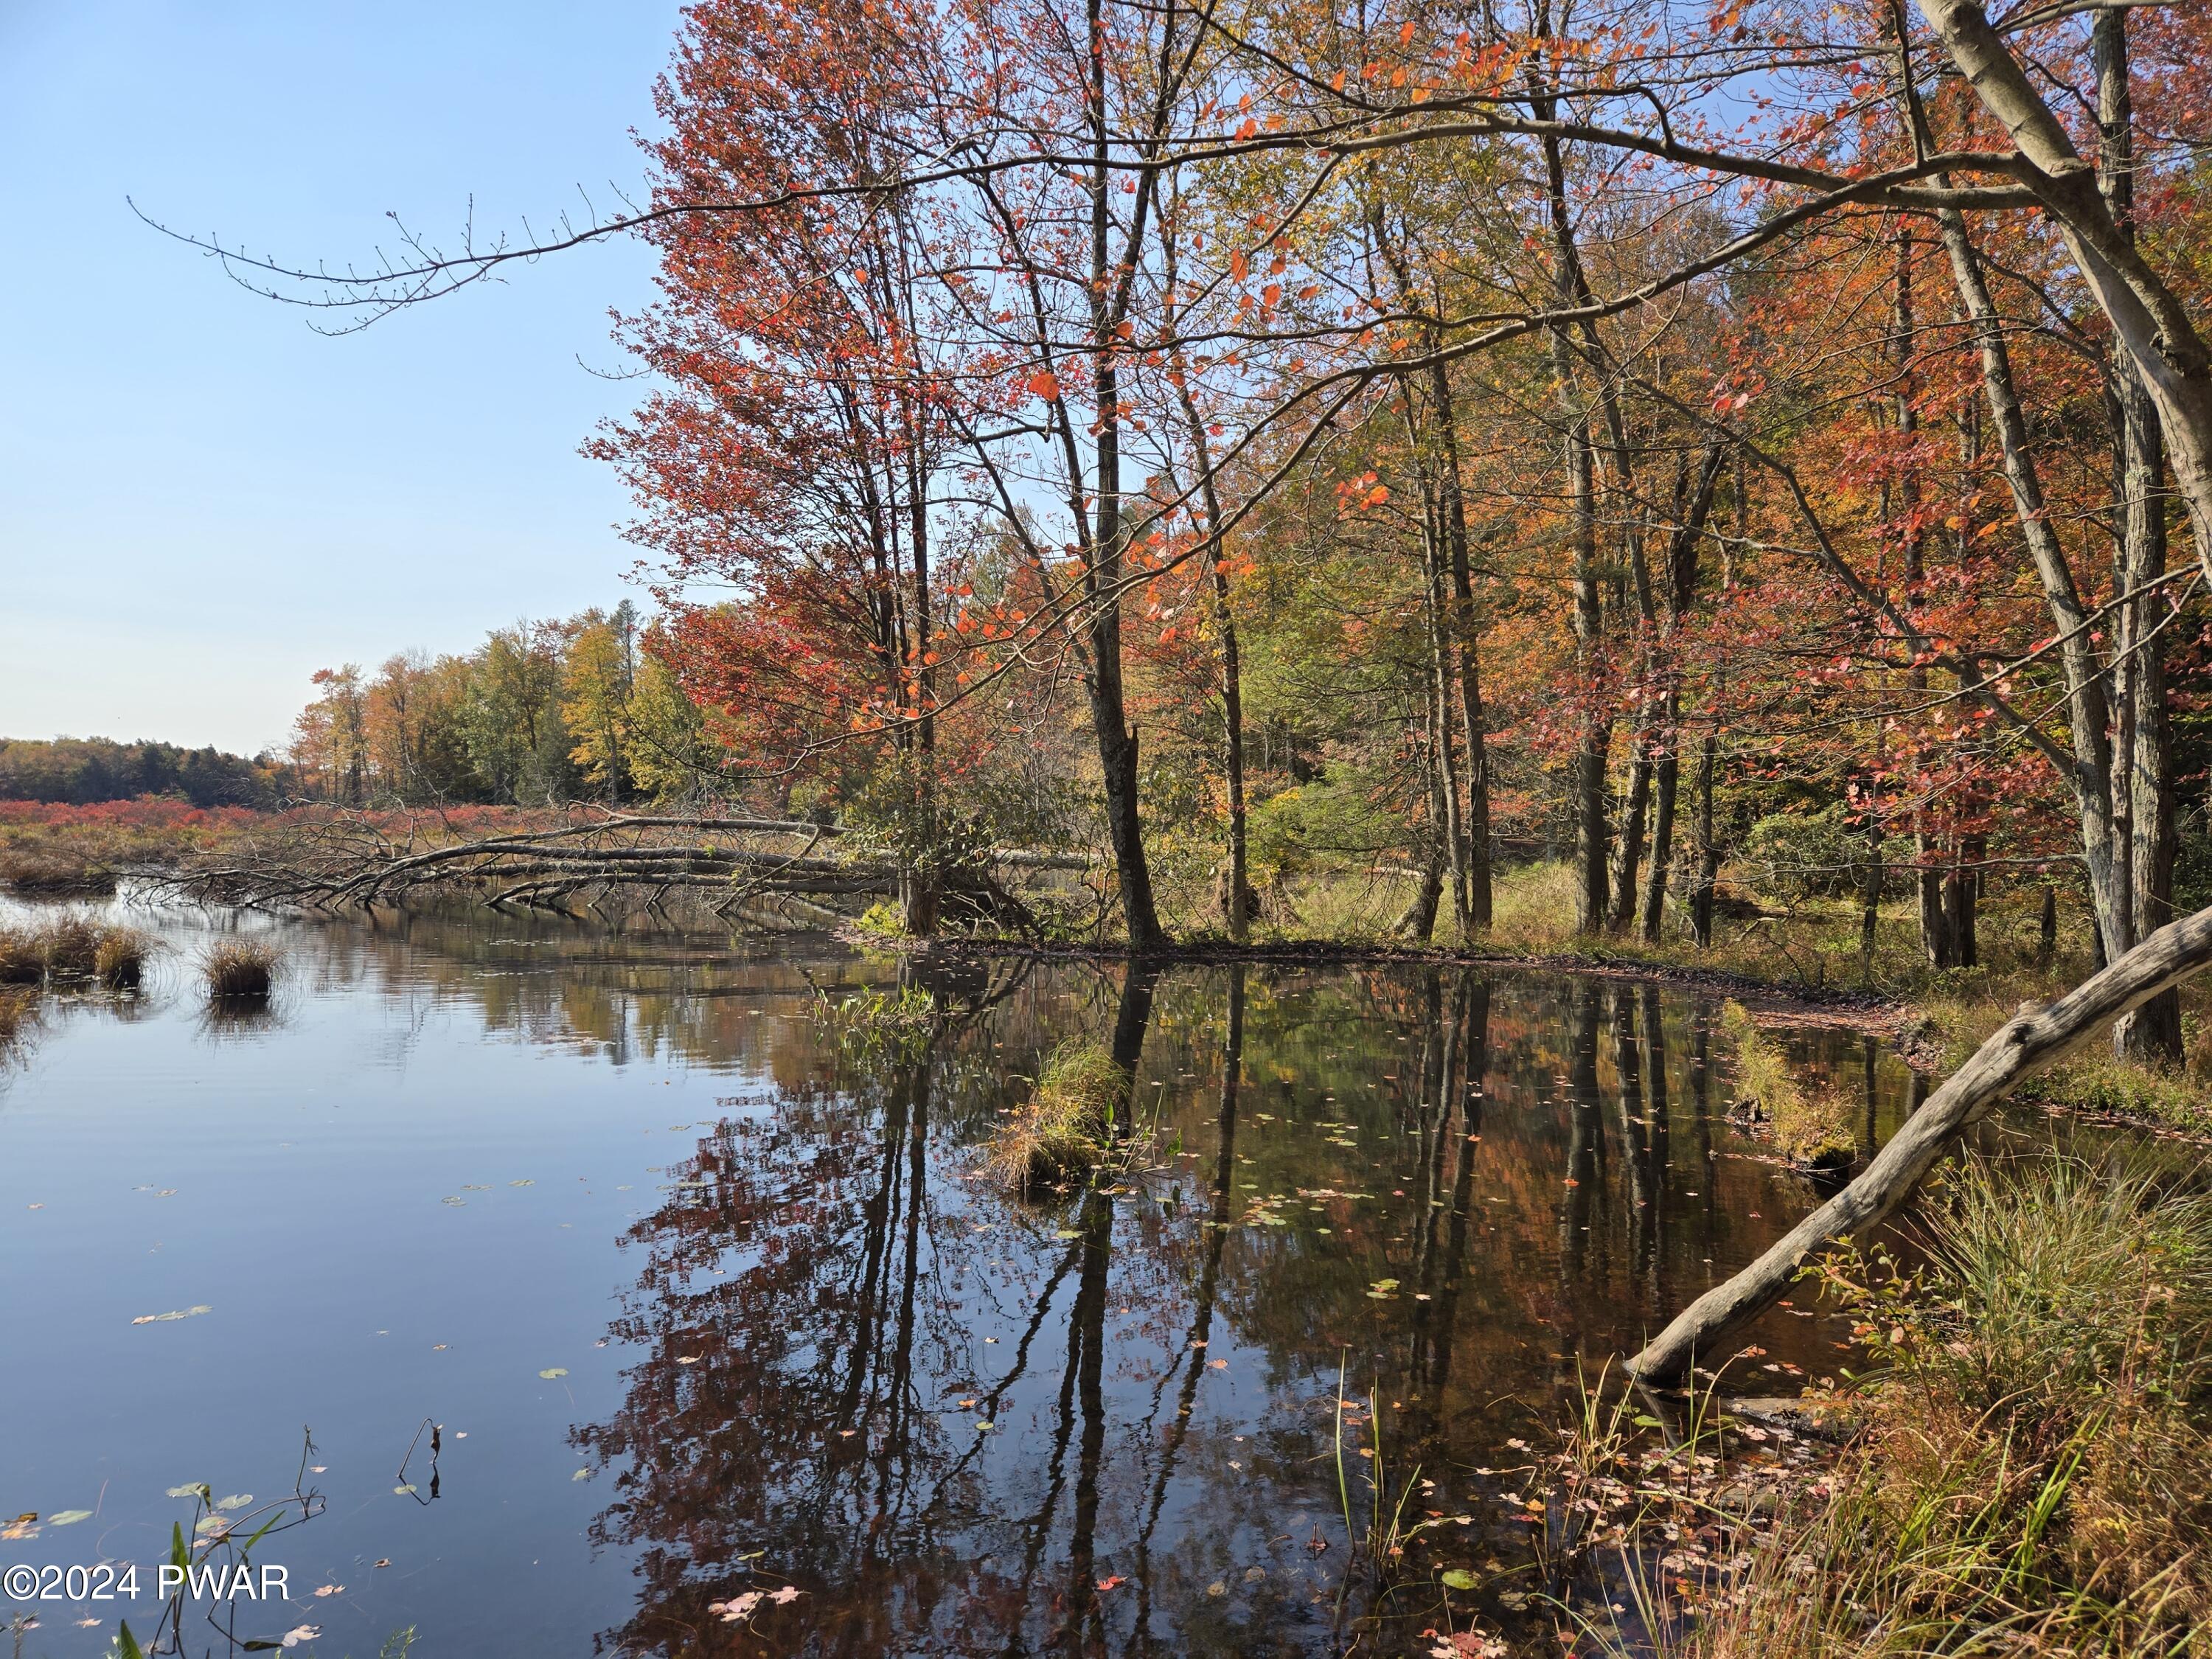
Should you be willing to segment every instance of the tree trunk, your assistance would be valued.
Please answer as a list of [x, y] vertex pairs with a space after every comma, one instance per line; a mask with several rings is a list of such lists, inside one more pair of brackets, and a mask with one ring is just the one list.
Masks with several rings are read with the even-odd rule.
[[1639, 877], [1651, 800], [1654, 767], [1651, 730], [1640, 713], [1633, 728], [1628, 785], [1623, 801], [1615, 861], [1611, 876], [1613, 904], [1611, 927], [1616, 932], [1625, 931], [1636, 907], [1640, 892]]
[[1714, 793], [1717, 763], [1717, 731], [1709, 730], [1701, 744], [1696, 787], [1698, 798], [1697, 836], [1697, 873], [1692, 894], [1690, 915], [1693, 940], [1699, 950], [1711, 947], [1715, 897], [1719, 856], [1716, 838]]
[[2132, 930], [2116, 867], [2125, 849], [2115, 847], [2109, 703], [2087, 611], [2046, 508], [2001, 325], [1961, 215], [1945, 209], [1936, 216], [1958, 290], [1979, 347], [1984, 390], [2000, 443], [2005, 475], [2059, 644], [2058, 653], [2067, 683], [2074, 764], [2068, 781], [2075, 799], [2084, 855], [2100, 928], [2112, 957], [2131, 942]]
[[1468, 937], [1470, 924], [1468, 846], [1462, 817], [1457, 756], [1453, 733], [1453, 709], [1455, 690], [1451, 631], [1446, 615], [1445, 580], [1433, 493], [1425, 488], [1423, 549], [1425, 613], [1431, 654], [1431, 696], [1437, 716], [1432, 757], [1438, 776], [1444, 815], [1442, 827], [1448, 854], [1454, 915], [1462, 940]]
[[1861, 950], [1863, 975], [1870, 981], [1878, 928], [1884, 869], [1881, 848], [1883, 840], [1877, 770], [1880, 763], [1881, 732], [1877, 726], [1875, 769], [1869, 770], [1862, 805], [1863, 825], [1867, 848], [1867, 862], [1862, 878]]
[[[2115, 573], [2117, 593], [2139, 595], [2121, 605], [2114, 688], [2124, 755], [2115, 758], [2112, 785], [2115, 817], [2124, 812], [2128, 832], [2115, 850], [2127, 891], [2130, 940], [2145, 937], [2172, 919], [2173, 869], [2176, 849], [2175, 805], [2160, 603], [2139, 591], [2166, 574], [2168, 550], [2163, 505], [2164, 440], [2156, 408], [2131, 365], [2122, 361], [2112, 365], [2118, 412], [2117, 519], [2121, 532]], [[2125, 11], [2098, 12], [2091, 26], [2098, 83], [2100, 187], [2120, 234], [2132, 247], [2135, 242], [2135, 151]], [[2115, 1050], [2125, 1057], [2152, 1065], [2177, 1063], [2183, 1054], [2179, 994], [2166, 991], [2118, 1023], [2114, 1031]]]
[[2047, 1009], [2025, 1005], [1909, 1118], [1863, 1173], [1750, 1265], [1698, 1299], [1627, 1363], [1631, 1374], [1651, 1382], [1678, 1380], [1701, 1359], [1709, 1370], [1736, 1337], [1794, 1283], [1807, 1260], [1843, 1236], [1863, 1233], [1896, 1211], [1960, 1133], [1985, 1115], [2020, 1081], [2089, 1041], [2104, 1024], [2212, 963], [2212, 907], [2162, 929]]
[[1451, 630], [1456, 647], [1459, 697], [1465, 738], [1466, 809], [1462, 829], [1466, 842], [1467, 926], [1486, 931], [1492, 923], [1493, 905], [1486, 721], [1480, 669], [1480, 618], [1473, 587], [1469, 539], [1457, 441], [1455, 404], [1447, 367], [1439, 356], [1431, 362], [1431, 385], [1441, 448], [1438, 506], [1452, 584]]
[[[1220, 641], [1225, 734], [1225, 772], [1229, 817], [1229, 873], [1226, 921], [1231, 940], [1242, 945], [1249, 936], [1250, 902], [1240, 647], [1231, 600], [1226, 547], [1217, 538], [1201, 551], [1208, 565], [1215, 620]], [[1200, 469], [1200, 489], [1210, 532], [1217, 536], [1224, 517], [1205, 424], [1186, 385], [1176, 387]]]
[[1096, 520], [1085, 577], [1089, 605], [1087, 633], [1091, 657], [1086, 686], [1101, 762], [1107, 819], [1129, 947], [1136, 954], [1156, 952], [1170, 944], [1158, 921], [1139, 817], [1139, 738], [1127, 722], [1121, 646], [1121, 587], [1127, 534], [1122, 501], [1118, 376], [1109, 240], [1114, 222], [1109, 198], [1118, 179], [1109, 166], [1111, 143], [1105, 122], [1108, 37], [1100, 0], [1091, 0], [1087, 8], [1093, 155], [1091, 183], [1091, 337], [1094, 346]]
[[2179, 297], [2152, 270], [2118, 224], [2098, 181], [1977, 0], [1919, 0], [1920, 7], [1981, 103], [2011, 137], [2026, 166], [2025, 181], [2066, 242], [2069, 253], [2133, 365], [2164, 427], [2176, 483], [2190, 517], [2200, 563], [2212, 579], [2212, 356]]
[[[1566, 417], [1566, 454], [1572, 503], [1576, 653], [1580, 694], [1586, 702], [1571, 782], [1578, 875], [1577, 929], [1586, 935], [1602, 931], [1608, 914], [1608, 846], [1605, 805], [1611, 734], [1611, 712], [1602, 699], [1603, 617], [1597, 554], [1594, 459], [1588, 410], [1576, 403], [1572, 345], [1564, 324], [1550, 329], [1552, 364]], [[1587, 304], [1590, 290], [1580, 265], [1566, 197], [1562, 144], [1547, 133], [1540, 142], [1547, 173], [1547, 205], [1555, 248], [1554, 284], [1561, 304]], [[1557, 94], [1545, 83], [1541, 64], [1530, 62], [1531, 110], [1541, 120], [1556, 116]], [[1536, 35], [1549, 35], [1551, 14], [1548, 0], [1537, 0]], [[1609, 380], [1600, 392], [1612, 422], [1620, 420]], [[1627, 462], [1625, 444], [1615, 442], [1624, 475]], [[1585, 325], [1595, 345], [1594, 325]]]
[[1661, 938], [1671, 863], [1679, 780], [1678, 740], [1679, 696], [1670, 690], [1666, 703], [1660, 739], [1662, 746], [1656, 765], [1651, 854], [1642, 908], [1640, 935], [1644, 943], [1656, 944]]

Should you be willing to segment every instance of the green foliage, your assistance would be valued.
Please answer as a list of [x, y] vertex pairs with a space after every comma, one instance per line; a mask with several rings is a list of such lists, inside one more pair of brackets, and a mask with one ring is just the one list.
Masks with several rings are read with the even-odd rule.
[[196, 806], [274, 807], [284, 788], [282, 768], [267, 756], [249, 759], [208, 747], [191, 750], [162, 742], [120, 743], [100, 738], [0, 741], [0, 799], [81, 804], [156, 796], [179, 798]]
[[706, 733], [706, 715], [690, 701], [627, 600], [610, 612], [591, 609], [567, 620], [526, 622], [489, 632], [481, 647], [465, 656], [393, 655], [371, 676], [353, 664], [317, 674], [318, 693], [296, 721], [293, 750], [297, 784], [308, 793], [355, 805], [476, 802], [533, 805], [587, 797], [605, 800], [668, 799], [696, 793], [715, 775], [723, 757]]
[[[1832, 803], [1816, 811], [1778, 812], [1758, 819], [1742, 839], [1735, 867], [1759, 891], [1791, 899], [1857, 897], [1863, 891], [1869, 851], [1862, 828], [1850, 821], [1843, 803]], [[1911, 842], [1904, 838], [1890, 838], [1882, 843], [1886, 893], [1904, 892], [1905, 878], [1898, 875], [1899, 867], [1914, 856]]]
[[935, 1000], [927, 991], [917, 986], [902, 986], [891, 992], [878, 991], [851, 994], [833, 1001], [826, 994], [817, 992], [814, 1017], [848, 1057], [863, 1062], [879, 1062], [912, 1057], [925, 1050], [941, 1023]]

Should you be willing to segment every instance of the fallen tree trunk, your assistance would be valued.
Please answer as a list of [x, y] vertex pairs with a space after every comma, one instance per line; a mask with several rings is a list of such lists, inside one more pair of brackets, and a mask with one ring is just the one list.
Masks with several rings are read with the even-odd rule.
[[2087, 1042], [2100, 1028], [2212, 963], [2212, 907], [2161, 929], [2047, 1008], [2026, 1004], [1909, 1118], [1863, 1172], [1747, 1267], [1697, 1299], [1627, 1363], [1632, 1375], [1650, 1382], [1678, 1381], [1698, 1362], [1731, 1344], [1752, 1322], [1788, 1289], [1808, 1259], [1839, 1238], [1869, 1229], [1893, 1213], [1961, 1133], [1980, 1120], [2024, 1079]]
[[[488, 891], [487, 902], [556, 908], [570, 893], [646, 890], [653, 904], [668, 890], [687, 890], [708, 898], [718, 912], [763, 896], [892, 896], [900, 890], [900, 870], [880, 854], [818, 857], [823, 842], [846, 835], [840, 827], [793, 820], [594, 812], [487, 837], [459, 836], [441, 814], [409, 819], [395, 832], [389, 817], [349, 811], [295, 820], [222, 863], [165, 873], [155, 880], [155, 890], [205, 901], [329, 910], [401, 902], [416, 892]], [[1018, 848], [978, 848], [957, 859], [943, 875], [946, 899], [971, 915], [1035, 931], [1036, 917], [1000, 878], [1007, 872], [1088, 868], [1081, 857]]]

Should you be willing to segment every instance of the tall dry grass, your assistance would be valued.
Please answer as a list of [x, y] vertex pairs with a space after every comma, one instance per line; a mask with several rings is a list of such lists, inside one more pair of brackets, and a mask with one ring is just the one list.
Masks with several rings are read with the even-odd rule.
[[1031, 1098], [995, 1128], [984, 1147], [984, 1168], [1004, 1185], [1017, 1188], [1056, 1181], [1100, 1162], [1107, 1154], [1118, 1114], [1125, 1109], [1129, 1092], [1130, 1078], [1105, 1048], [1093, 1042], [1071, 1042], [1053, 1053], [1042, 1069]]
[[270, 994], [283, 954], [275, 947], [254, 940], [227, 939], [210, 947], [201, 957], [200, 969], [208, 995], [217, 1000], [238, 1000], [266, 999]]
[[[1609, 1644], [1676, 1659], [1905, 1659], [1905, 1655], [2060, 1654], [2169, 1659], [2212, 1651], [2212, 1198], [2127, 1157], [2095, 1162], [2059, 1158], [1965, 1173], [1941, 1194], [1926, 1223], [1923, 1264], [1908, 1273], [1883, 1256], [1846, 1262], [1831, 1271], [1886, 1368], [1856, 1399], [1864, 1425], [1822, 1483], [1808, 1482], [1732, 1583], [1703, 1600], [1644, 1583], [1646, 1638]], [[1638, 1537], [1628, 1553], [1656, 1559], [1665, 1544]]]

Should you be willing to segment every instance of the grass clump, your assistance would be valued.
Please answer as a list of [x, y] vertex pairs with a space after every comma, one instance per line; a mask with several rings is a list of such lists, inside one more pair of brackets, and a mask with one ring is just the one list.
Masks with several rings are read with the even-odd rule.
[[1734, 1576], [1698, 1587], [1665, 1581], [1648, 1589], [1665, 1659], [1889, 1659], [1890, 1656], [2057, 1652], [2133, 1659], [2212, 1652], [2212, 1200], [2123, 1157], [2095, 1162], [2059, 1157], [1966, 1172], [1938, 1197], [1920, 1265], [1908, 1273], [1887, 1255], [1839, 1259], [1825, 1273], [1863, 1321], [1860, 1335], [1887, 1365], [1854, 1396], [1861, 1431], [1831, 1468], [1801, 1479], [1777, 1526], [1751, 1543]]
[[256, 941], [230, 939], [211, 947], [201, 958], [202, 975], [210, 996], [221, 1000], [264, 999], [270, 994], [281, 954], [276, 948]]
[[96, 973], [99, 947], [104, 930], [86, 917], [74, 915], [59, 917], [47, 923], [36, 935], [40, 956], [47, 974], [54, 978], [80, 979], [91, 977]]
[[96, 979], [113, 990], [136, 988], [142, 976], [144, 963], [154, 949], [153, 941], [137, 930], [96, 923], [82, 916], [67, 915], [35, 929], [0, 928], [0, 986], [35, 986], [50, 978], [59, 981]]
[[26, 986], [40, 984], [45, 975], [45, 961], [36, 933], [22, 928], [0, 928], [0, 986]]
[[137, 990], [141, 984], [146, 963], [155, 947], [152, 939], [135, 928], [109, 927], [100, 929], [94, 950], [94, 974], [111, 991]]
[[35, 992], [10, 988], [0, 989], [0, 1054], [4, 1054], [38, 1018], [38, 1002]]
[[1102, 1160], [1129, 1087], [1129, 1075], [1101, 1044], [1073, 1041], [1056, 1050], [1045, 1063], [1031, 1099], [994, 1131], [985, 1148], [985, 1167], [1004, 1184], [1018, 1188], [1053, 1181]]
[[1791, 1073], [1784, 1051], [1762, 1034], [1741, 1004], [1731, 1000], [1724, 1004], [1721, 1024], [1723, 1037], [1733, 1051], [1734, 1071], [1740, 1096], [1771, 1130], [1777, 1147], [1794, 1163], [1814, 1168], [1843, 1168], [1850, 1164], [1856, 1153], [1853, 1104], [1842, 1094], [1831, 1087], [1806, 1088]]

